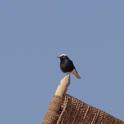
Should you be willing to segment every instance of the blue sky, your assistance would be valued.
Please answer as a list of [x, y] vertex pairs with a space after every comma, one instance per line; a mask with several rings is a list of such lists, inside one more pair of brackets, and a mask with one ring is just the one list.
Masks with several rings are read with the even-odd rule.
[[64, 0], [60, 1], [56, 0], [23, 0], [19, 1], [13, 0], [0, 0], [0, 124], [40, 124], [46, 112], [49, 103], [58, 85], [60, 80], [64, 75], [59, 68], [59, 62], [56, 56], [61, 53], [67, 53], [73, 60], [77, 69], [80, 73], [82, 78], [81, 80], [77, 80], [72, 76], [71, 84], [69, 88], [69, 94], [105, 111], [123, 120], [124, 120], [124, 43], [124, 0], [94, 0], [96, 1], [89, 0], [85, 1]]

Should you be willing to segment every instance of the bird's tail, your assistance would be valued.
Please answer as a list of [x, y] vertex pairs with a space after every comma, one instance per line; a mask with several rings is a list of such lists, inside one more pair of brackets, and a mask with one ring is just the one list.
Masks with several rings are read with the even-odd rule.
[[73, 71], [71, 73], [78, 79], [80, 79], [81, 78], [79, 74], [76, 70], [77, 69], [73, 69]]

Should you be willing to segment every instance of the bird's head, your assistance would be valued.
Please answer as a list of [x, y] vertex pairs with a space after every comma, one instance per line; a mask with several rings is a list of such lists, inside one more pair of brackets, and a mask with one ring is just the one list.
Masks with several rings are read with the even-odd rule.
[[69, 59], [69, 57], [65, 54], [61, 54], [58, 56], [56, 57], [59, 58], [61, 60]]

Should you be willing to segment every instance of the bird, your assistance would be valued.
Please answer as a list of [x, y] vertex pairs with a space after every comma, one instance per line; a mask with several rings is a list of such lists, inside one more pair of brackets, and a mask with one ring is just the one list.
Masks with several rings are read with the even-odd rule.
[[72, 60], [68, 57], [69, 56], [65, 54], [61, 54], [58, 56], [56, 57], [60, 59], [60, 68], [62, 72], [67, 74], [70, 73], [68, 74], [72, 73], [77, 79], [80, 79], [81, 78], [74, 65]]

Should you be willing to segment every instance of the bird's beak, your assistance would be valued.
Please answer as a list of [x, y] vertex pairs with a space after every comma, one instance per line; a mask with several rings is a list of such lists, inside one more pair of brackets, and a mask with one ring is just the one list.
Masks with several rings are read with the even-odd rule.
[[60, 58], [60, 56], [57, 56], [57, 58]]

